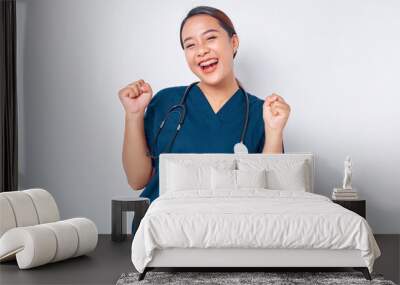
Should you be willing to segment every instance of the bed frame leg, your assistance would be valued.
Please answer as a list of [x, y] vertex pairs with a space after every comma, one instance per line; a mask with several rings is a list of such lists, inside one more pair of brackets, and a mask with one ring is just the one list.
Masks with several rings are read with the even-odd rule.
[[138, 281], [140, 281], [144, 279], [146, 274], [148, 270], [148, 269], [146, 266], [143, 272], [139, 274]]
[[371, 276], [367, 267], [357, 267], [353, 269], [356, 269], [354, 270], [360, 271], [362, 272], [366, 280], [372, 280]]

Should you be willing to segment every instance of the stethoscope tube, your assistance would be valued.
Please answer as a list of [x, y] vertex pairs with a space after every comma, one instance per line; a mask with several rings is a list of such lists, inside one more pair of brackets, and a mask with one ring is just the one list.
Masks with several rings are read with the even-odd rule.
[[[184, 122], [186, 115], [186, 108], [185, 103], [187, 95], [195, 84], [199, 83], [199, 81], [194, 82], [187, 87], [179, 103], [179, 104], [174, 105], [169, 109], [159, 127], [151, 145], [149, 148], [150, 150], [145, 154], [153, 159], [157, 159], [158, 156], [153, 155], [151, 151], [151, 147], [156, 147], [156, 143], [159, 135], [160, 135], [161, 131], [164, 126], [166, 121], [171, 113], [180, 109], [183, 111], [178, 111], [179, 115], [179, 121], [173, 138], [163, 152], [159, 153], [169, 152], [170, 151], [175, 140]], [[242, 92], [245, 97], [246, 102], [245, 109], [245, 118], [242, 130], [240, 139], [240, 143], [244, 145], [244, 138], [247, 130], [249, 115], [249, 110], [250, 106], [249, 97], [247, 93], [238, 81], [237, 82]]]

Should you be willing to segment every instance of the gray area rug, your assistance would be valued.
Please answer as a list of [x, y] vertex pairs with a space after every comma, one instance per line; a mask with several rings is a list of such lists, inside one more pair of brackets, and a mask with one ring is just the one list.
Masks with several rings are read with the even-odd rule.
[[146, 274], [145, 279], [138, 281], [139, 273], [132, 272], [130, 273], [123, 273], [118, 280], [116, 285], [151, 284], [156, 284], [160, 285], [167, 284], [177, 284], [181, 285], [186, 284], [221, 284], [225, 285], [240, 284], [281, 284], [285, 285], [294, 284], [330, 284], [328, 285], [364, 284], [395, 285], [393, 281], [385, 280], [381, 274], [371, 274], [372, 280], [370, 281], [365, 279], [361, 272], [163, 272], [151, 271]]

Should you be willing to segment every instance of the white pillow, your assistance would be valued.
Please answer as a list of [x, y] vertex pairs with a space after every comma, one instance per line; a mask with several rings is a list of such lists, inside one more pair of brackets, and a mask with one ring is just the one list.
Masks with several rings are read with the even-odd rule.
[[166, 166], [167, 170], [167, 176], [166, 183], [167, 191], [176, 191], [195, 190], [193, 189], [202, 190], [211, 190], [211, 168], [222, 169], [234, 169], [235, 165], [235, 161], [219, 161], [204, 162], [200, 163], [189, 160], [177, 160], [175, 161], [169, 161]]
[[211, 168], [211, 189], [214, 190], [223, 189], [232, 190], [236, 190], [236, 184], [237, 186], [236, 179], [236, 170], [228, 169], [221, 169]]
[[270, 169], [267, 173], [268, 188], [275, 190], [284, 190], [303, 191], [307, 191], [307, 181], [305, 173], [305, 168], [306, 166], [304, 161], [300, 163], [296, 163], [289, 166], [291, 167], [285, 167]]
[[305, 191], [311, 191], [311, 188], [309, 180], [309, 168], [306, 160], [293, 160], [287, 159], [283, 160], [273, 159], [241, 159], [243, 158], [237, 160], [239, 170], [256, 170], [267, 169], [267, 189], [280, 190]]
[[258, 170], [237, 170], [223, 169], [219, 169], [211, 168], [211, 179], [212, 183], [211, 188], [213, 190], [222, 190], [220, 189], [229, 190], [237, 190], [243, 188], [266, 188], [267, 184], [266, 169]]
[[237, 180], [237, 184], [238, 188], [267, 188], [267, 173], [266, 169], [263, 169], [259, 170], [236, 170]]

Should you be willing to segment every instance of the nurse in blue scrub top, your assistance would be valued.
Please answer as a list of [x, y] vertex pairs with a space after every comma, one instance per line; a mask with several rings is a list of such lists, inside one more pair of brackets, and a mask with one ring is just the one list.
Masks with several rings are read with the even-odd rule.
[[[189, 69], [199, 78], [199, 82], [192, 87], [186, 98], [186, 115], [185, 120], [169, 152], [174, 153], [233, 153], [233, 147], [240, 139], [245, 117], [246, 99], [240, 89], [234, 71], [234, 59], [239, 46], [239, 38], [230, 19], [220, 10], [206, 6], [200, 6], [191, 10], [181, 23], [180, 40]], [[141, 79], [128, 85], [119, 91], [119, 97], [125, 110], [125, 129], [123, 149], [123, 164], [129, 185], [136, 190], [144, 189], [140, 196], [149, 198], [151, 202], [159, 196], [159, 184], [158, 159], [152, 159], [147, 155], [150, 150], [156, 157], [165, 150], [174, 137], [179, 118], [179, 112], [171, 112], [155, 144], [152, 143], [161, 123], [172, 106], [179, 103], [187, 86], [179, 86], [164, 88], [154, 95], [149, 83]], [[283, 153], [283, 131], [289, 116], [290, 108], [281, 96], [273, 94], [263, 100], [249, 93], [249, 114], [248, 125], [244, 141], [250, 153]]]

